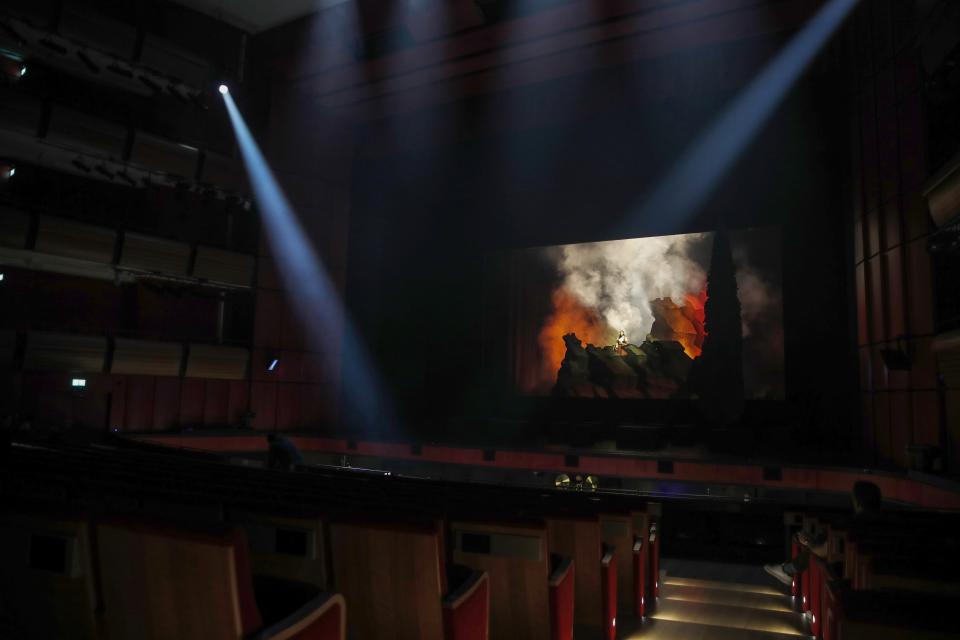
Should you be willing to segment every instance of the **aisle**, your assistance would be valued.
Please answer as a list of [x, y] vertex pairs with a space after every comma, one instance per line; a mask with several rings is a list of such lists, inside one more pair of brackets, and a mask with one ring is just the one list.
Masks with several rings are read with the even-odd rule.
[[665, 571], [661, 575], [660, 594], [655, 611], [643, 621], [624, 619], [618, 638], [654, 640], [668, 639], [677, 640], [788, 640], [810, 637], [802, 615], [793, 610], [791, 600], [778, 586], [741, 582], [672, 576]]

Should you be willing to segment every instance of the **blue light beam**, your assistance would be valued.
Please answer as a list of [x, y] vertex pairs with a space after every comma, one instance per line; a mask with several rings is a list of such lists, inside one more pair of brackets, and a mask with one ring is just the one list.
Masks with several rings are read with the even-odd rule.
[[341, 336], [340, 370], [341, 396], [345, 402], [346, 418], [352, 425], [371, 431], [394, 430], [393, 410], [379, 377], [373, 367], [365, 345], [359, 339], [346, 314], [343, 304], [320, 259], [237, 107], [229, 91], [222, 91], [223, 96], [263, 224], [272, 255], [287, 291], [293, 294], [288, 297], [311, 341], [311, 345], [326, 355], [337, 336]]
[[765, 67], [683, 154], [627, 223], [649, 223], [654, 220], [670, 226], [673, 232], [682, 227], [690, 215], [702, 206], [754, 137], [771, 116], [784, 97], [810, 63], [856, 5], [859, 0], [830, 0]]

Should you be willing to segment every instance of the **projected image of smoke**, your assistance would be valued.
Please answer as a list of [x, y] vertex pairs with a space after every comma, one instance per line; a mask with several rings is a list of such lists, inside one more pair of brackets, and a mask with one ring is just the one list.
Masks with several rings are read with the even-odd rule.
[[701, 387], [720, 376], [742, 382], [744, 398], [781, 398], [783, 394], [783, 352], [779, 233], [768, 228], [739, 231], [679, 235], [553, 246], [520, 251], [516, 257], [521, 288], [520, 323], [528, 328], [516, 334], [537, 345], [518, 345], [517, 383], [523, 393], [583, 398], [693, 398], [700, 395]]

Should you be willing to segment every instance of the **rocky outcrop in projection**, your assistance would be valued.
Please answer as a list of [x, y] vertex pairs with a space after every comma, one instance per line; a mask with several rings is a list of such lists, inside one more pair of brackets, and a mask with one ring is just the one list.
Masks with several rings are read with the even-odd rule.
[[632, 398], [641, 397], [638, 387], [638, 373], [610, 346], [600, 348], [588, 344], [585, 350], [589, 358], [588, 365], [590, 378], [593, 383], [605, 389], [609, 397], [622, 398]]
[[575, 334], [567, 334], [563, 338], [567, 348], [554, 389], [554, 395], [562, 397], [591, 398], [650, 398], [663, 399], [687, 396], [686, 382], [693, 360], [685, 353], [683, 345], [675, 341], [646, 341], [640, 345], [626, 344], [621, 356], [613, 346], [598, 347], [590, 344], [584, 346]]
[[658, 299], [651, 301], [650, 305], [654, 318], [654, 322], [650, 331], [650, 337], [657, 341], [675, 341], [681, 344], [689, 357], [694, 358], [700, 355], [705, 337], [704, 326], [704, 307], [705, 293], [702, 299], [698, 296], [688, 294], [684, 303], [679, 305], [669, 298]]

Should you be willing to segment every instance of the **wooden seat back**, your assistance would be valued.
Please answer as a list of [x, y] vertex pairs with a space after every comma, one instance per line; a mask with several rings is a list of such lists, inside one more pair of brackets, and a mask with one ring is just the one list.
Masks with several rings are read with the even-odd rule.
[[490, 584], [490, 638], [523, 638], [531, 640], [549, 640], [551, 636], [551, 624], [548, 580], [550, 571], [550, 554], [546, 527], [541, 523], [527, 523], [453, 522], [450, 526], [453, 548], [453, 562], [489, 573]]
[[573, 559], [576, 570], [575, 593], [575, 620], [577, 624], [601, 625], [603, 621], [603, 608], [601, 584], [601, 559], [603, 555], [603, 545], [599, 518], [594, 515], [584, 517], [547, 517], [548, 543], [551, 551]]
[[254, 598], [245, 539], [241, 529], [234, 527], [211, 527], [200, 530], [144, 521], [115, 520], [97, 524], [96, 532], [106, 628], [110, 640], [178, 638], [182, 639], [239, 638], [261, 628], [261, 617]]
[[349, 638], [359, 640], [443, 640], [442, 597], [446, 591], [442, 543], [439, 529], [435, 523], [415, 524], [401, 524], [361, 522], [335, 522], [330, 525], [330, 540], [334, 583], [337, 591], [343, 595], [350, 610], [357, 612], [351, 619], [348, 631]]
[[[633, 549], [636, 542], [633, 525], [633, 517], [629, 514], [605, 514], [600, 516], [601, 538], [603, 543], [612, 547], [616, 550], [614, 557], [617, 567], [617, 609], [622, 614], [635, 614], [634, 577], [634, 564]], [[641, 543], [641, 550], [645, 548]]]
[[91, 552], [91, 530], [89, 519], [82, 514], [69, 515], [53, 512], [46, 513], [34, 510], [22, 511], [4, 509], [0, 519], [0, 596], [11, 623], [23, 637], [62, 637], [97, 638], [97, 616], [98, 598]]
[[827, 635], [844, 640], [883, 640], [905, 638], [913, 640], [944, 640], [957, 637], [955, 613], [960, 600], [946, 596], [937, 596], [891, 591], [846, 591], [838, 597], [837, 607], [836, 634], [831, 631]]
[[635, 539], [633, 549], [635, 556], [634, 560], [633, 579], [634, 609], [635, 615], [642, 616], [646, 615], [649, 607], [655, 602], [650, 598], [653, 591], [654, 584], [652, 568], [654, 547], [649, 543], [651, 519], [651, 515], [645, 511], [632, 511], [631, 515]]
[[244, 528], [249, 544], [251, 566], [254, 574], [308, 583], [326, 589], [332, 588], [328, 567], [328, 525], [320, 515], [295, 517], [246, 512], [230, 513], [231, 520]]

